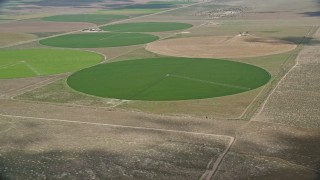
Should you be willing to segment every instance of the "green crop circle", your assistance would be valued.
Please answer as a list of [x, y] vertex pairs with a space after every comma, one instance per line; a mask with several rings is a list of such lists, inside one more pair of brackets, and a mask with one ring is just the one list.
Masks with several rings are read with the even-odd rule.
[[26, 49], [22, 50], [0, 50], [0, 78], [16, 78], [31, 77], [48, 75], [76, 71], [96, 64], [102, 61], [104, 58], [102, 55], [91, 52], [75, 50], [49, 49]]
[[42, 20], [48, 21], [65, 22], [89, 22], [98, 24], [107, 23], [118, 20], [128, 18], [128, 16], [121, 15], [105, 14], [71, 14], [69, 15], [60, 15], [50, 16], [42, 18]]
[[223, 96], [235, 94], [251, 90], [259, 87], [268, 82], [270, 78], [270, 74], [263, 69], [255, 66], [237, 62], [215, 59], [184, 58], [172, 57], [165, 58], [143, 59], [110, 63], [98, 65], [90, 68], [79, 71], [70, 76], [67, 80], [68, 85], [75, 90], [92, 95], [103, 97], [131, 100], [143, 100], [162, 101], [179, 100], [198, 99]]
[[95, 33], [88, 33], [72, 34], [59, 36], [46, 39], [40, 41], [40, 43], [44, 45], [56, 47], [77, 48], [89, 48], [110, 47], [115, 47], [142, 44], [148, 43], [153, 41], [158, 40], [158, 37], [153, 35], [148, 34], [136, 33], [118, 33], [100, 32]]
[[108, 25], [100, 28], [106, 31], [119, 32], [158, 32], [169, 31], [186, 29], [192, 27], [192, 26], [193, 25], [184, 23], [168, 22], [141, 22], [137, 23], [127, 23]]

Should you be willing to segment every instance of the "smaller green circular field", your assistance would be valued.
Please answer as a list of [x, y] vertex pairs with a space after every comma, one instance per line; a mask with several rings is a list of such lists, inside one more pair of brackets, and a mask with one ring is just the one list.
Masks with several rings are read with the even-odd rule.
[[46, 39], [40, 41], [40, 43], [44, 45], [56, 47], [79, 48], [89, 48], [110, 47], [127, 46], [132, 45], [143, 44], [151, 42], [160, 39], [156, 36], [147, 34], [137, 33], [119, 33], [101, 32], [96, 33], [90, 33], [72, 34], [59, 36]]
[[257, 88], [268, 82], [270, 78], [270, 74], [263, 69], [255, 66], [237, 62], [215, 59], [184, 58], [172, 57], [163, 58], [143, 59], [102, 64], [76, 72], [67, 79], [67, 82], [70, 87], [78, 91], [96, 96], [113, 98], [131, 100], [147, 100], [160, 101], [198, 99], [223, 96], [230, 95], [247, 91]]
[[27, 49], [23, 50], [0, 50], [0, 78], [18, 78], [40, 76], [70, 72], [79, 70], [96, 64], [102, 61], [104, 57], [101, 55], [91, 52], [75, 50], [41, 49]]
[[47, 21], [67, 22], [89, 22], [98, 24], [107, 23], [118, 20], [128, 18], [128, 16], [121, 15], [103, 14], [73, 14], [69, 15], [60, 15], [45, 17], [41, 19]]
[[106, 31], [121, 32], [158, 32], [169, 31], [186, 29], [192, 27], [192, 26], [193, 25], [184, 23], [168, 22], [143, 22], [139, 23], [126, 23], [110, 25], [104, 26], [100, 28]]

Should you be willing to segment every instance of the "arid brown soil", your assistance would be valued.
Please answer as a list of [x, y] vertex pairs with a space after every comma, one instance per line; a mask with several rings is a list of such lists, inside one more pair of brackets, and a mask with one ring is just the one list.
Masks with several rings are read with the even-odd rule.
[[86, 23], [80, 22], [81, 23], [75, 22], [71, 22], [73, 23], [67, 22], [55, 22], [35, 21], [20, 21], [16, 22], [1, 24], [0, 28], [0, 32], [18, 32], [27, 33], [31, 33], [58, 32], [63, 32], [77, 30], [85, 28], [94, 27], [95, 25], [90, 23]]
[[185, 57], [191, 57], [214, 58], [240, 58], [247, 57], [264, 56], [266, 55], [283, 53], [295, 49], [296, 45], [290, 42], [281, 40], [269, 39], [262, 38], [249, 35], [245, 36], [238, 35], [233, 37], [227, 37], [221, 36], [217, 37], [213, 36], [209, 37], [200, 37], [182, 38], [159, 41], [153, 43], [149, 43], [146, 48], [149, 51], [163, 55]]
[[15, 43], [21, 41], [25, 41], [30, 40], [36, 38], [36, 36], [31, 34], [21, 33], [4, 32], [0, 33], [0, 46], [9, 45], [7, 44]]

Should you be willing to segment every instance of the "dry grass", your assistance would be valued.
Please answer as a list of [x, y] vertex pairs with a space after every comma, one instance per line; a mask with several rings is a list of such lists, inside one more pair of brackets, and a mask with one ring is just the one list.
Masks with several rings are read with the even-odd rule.
[[164, 55], [171, 56], [185, 57], [206, 58], [238, 58], [249, 57], [264, 56], [274, 54], [278, 54], [290, 51], [296, 48], [295, 44], [285, 41], [272, 39], [268, 39], [256, 37], [251, 35], [243, 36], [238, 35], [233, 37], [215, 37], [217, 36], [205, 37], [181, 38], [158, 41], [147, 45], [146, 49], [152, 52]]
[[0, 28], [0, 32], [10, 32], [31, 33], [35, 33], [42, 32], [40, 33], [47, 32], [65, 32], [69, 31], [78, 30], [90, 27], [94, 27], [96, 25], [89, 23], [85, 23], [71, 22], [73, 23], [67, 22], [55, 22], [35, 21], [16, 21], [18, 22], [6, 23], [1, 25]]
[[4, 32], [1, 32], [0, 35], [0, 46], [2, 46], [23, 41], [25, 41], [33, 39], [37, 37], [37, 36], [31, 34], [21, 33]]

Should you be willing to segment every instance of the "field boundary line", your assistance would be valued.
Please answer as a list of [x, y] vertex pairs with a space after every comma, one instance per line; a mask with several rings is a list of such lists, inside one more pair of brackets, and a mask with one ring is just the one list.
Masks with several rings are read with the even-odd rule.
[[229, 87], [237, 89], [248, 90], [250, 90], [250, 88], [239, 86], [233, 85], [222, 83], [215, 82], [211, 81], [203, 80], [195, 78], [188, 77], [186, 76], [182, 76], [171, 74], [167, 74], [168, 77], [174, 77], [178, 78], [185, 79], [193, 81], [201, 82], [209, 84], [213, 84], [215, 85]]
[[103, 123], [99, 123], [83, 121], [78, 121], [62, 119], [50, 118], [35, 117], [27, 116], [20, 116], [16, 115], [4, 114], [1, 113], [0, 116], [11, 118], [24, 119], [32, 119], [46, 121], [58, 122], [73, 123], [80, 124], [95, 125], [112, 127], [119, 128], [138, 129], [142, 130], [159, 131], [177, 133], [188, 134], [199, 135], [210, 136], [223, 137], [233, 139], [234, 137], [226, 135], [214, 134], [208, 133], [194, 132], [178, 130], [174, 130], [158, 128], [145, 127], [135, 126], [119, 125], [115, 124]]
[[[121, 23], [133, 20], [147, 17], [160, 14], [181, 9], [186, 8], [197, 5], [207, 3], [212, 1], [202, 1], [204, 2], [199, 2], [175, 8], [167, 9], [166, 10], [150, 14], [144, 15], [126, 19], [121, 20], [108, 23], [94, 26], [94, 28], [98, 27], [99, 28], [103, 26], [104, 26]], [[50, 36], [24, 41], [19, 42], [2, 46], [0, 46], [0, 50], [2, 48], [6, 48], [16, 46], [25, 44], [35, 42], [42, 40], [60, 36], [67, 35], [79, 32], [83, 31], [82, 30], [82, 29], [80, 30], [76, 30], [62, 33]]]
[[[174, 115], [160, 114], [156, 114], [148, 112], [144, 112], [132, 110], [129, 111], [124, 109], [115, 109], [116, 106], [126, 103], [131, 102], [131, 100], [127, 100], [113, 99], [118, 101], [120, 101], [109, 106], [94, 106], [75, 104], [69, 103], [51, 102], [35, 100], [19, 99], [15, 99], [16, 96], [15, 96], [11, 98], [11, 100], [16, 102], [31, 103], [38, 104], [51, 105], [67, 107], [77, 107], [81, 108], [98, 109], [103, 109], [107, 111], [127, 112], [140, 113], [146, 115], [157, 115], [163, 117], [185, 118], [195, 118], [200, 120], [206, 118], [199, 116], [189, 116], [178, 115], [180, 116]], [[238, 120], [240, 119], [230, 118], [219, 118], [221, 117], [212, 120]], [[228, 116], [228, 114], [216, 113], [212, 113], [218, 116]]]

